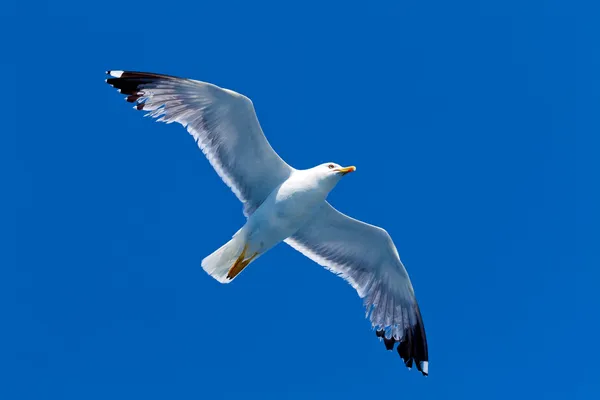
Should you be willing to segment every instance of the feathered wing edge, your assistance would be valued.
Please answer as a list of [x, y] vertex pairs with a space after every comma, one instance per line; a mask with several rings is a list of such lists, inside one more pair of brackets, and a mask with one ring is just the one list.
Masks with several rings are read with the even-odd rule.
[[[428, 349], [425, 329], [421, 313], [410, 284], [406, 289], [412, 293], [413, 300], [410, 308], [396, 303], [393, 295], [388, 295], [389, 290], [383, 289], [385, 282], [381, 277], [369, 276], [369, 272], [363, 270], [357, 274], [346, 266], [335, 263], [327, 258], [334, 256], [323, 247], [316, 246], [315, 250], [311, 249], [301, 238], [295, 236], [284, 240], [288, 245], [345, 280], [355, 289], [363, 300], [366, 311], [366, 318], [370, 320], [377, 337], [382, 339], [387, 350], [393, 350], [396, 343], [398, 343], [397, 351], [407, 368], [411, 369], [414, 363], [418, 369], [424, 376], [428, 376]], [[401, 318], [402, 324], [393, 324], [394, 317]], [[384, 320], [383, 324], [375, 322]]]
[[[241, 94], [204, 82], [162, 74], [132, 71], [108, 70], [106, 82], [120, 92], [138, 110], [147, 111], [146, 115], [165, 123], [178, 122], [186, 128], [217, 173], [244, 205], [244, 215], [248, 216], [254, 212], [275, 186], [287, 178], [293, 170], [271, 147], [263, 133], [255, 113], [251, 100]], [[232, 146], [236, 146], [240, 140], [246, 140], [248, 146], [252, 146], [257, 158], [261, 159], [263, 170], [250, 176], [246, 167], [231, 164], [241, 161], [231, 156]], [[229, 137], [223, 133], [234, 133], [233, 137]], [[236, 118], [232, 124], [232, 114]], [[247, 163], [253, 160], [241, 160]], [[247, 182], [248, 177], [253, 180]], [[257, 181], [263, 185], [256, 185]]]
[[385, 332], [385, 329], [376, 329], [376, 336], [382, 339], [387, 350], [393, 350], [395, 344], [398, 343], [397, 352], [403, 360], [406, 367], [410, 369], [413, 365], [414, 360], [417, 370], [427, 377], [428, 373], [428, 351], [427, 342], [424, 325], [418, 304], [415, 303], [416, 322], [413, 326], [409, 326], [404, 330], [401, 340], [394, 336], [388, 337]]

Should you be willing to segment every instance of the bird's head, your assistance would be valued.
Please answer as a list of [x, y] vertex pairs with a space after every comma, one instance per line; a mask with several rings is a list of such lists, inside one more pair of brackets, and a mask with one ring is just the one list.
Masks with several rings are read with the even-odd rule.
[[356, 170], [356, 167], [352, 166], [347, 167], [343, 167], [338, 164], [332, 162], [328, 162], [317, 166], [309, 170], [314, 177], [319, 181], [320, 185], [325, 186], [328, 191], [332, 189], [339, 181], [343, 176], [347, 174]]

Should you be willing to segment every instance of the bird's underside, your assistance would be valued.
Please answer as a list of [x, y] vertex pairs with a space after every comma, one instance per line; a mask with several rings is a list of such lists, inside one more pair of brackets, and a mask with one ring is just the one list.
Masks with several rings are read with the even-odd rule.
[[[247, 223], [231, 240], [203, 260], [201, 265], [209, 275], [223, 283], [228, 283], [271, 247], [282, 240], [312, 260], [345, 279], [358, 293], [364, 302], [368, 317], [377, 335], [389, 351], [395, 348], [408, 369], [415, 365], [424, 375], [428, 375], [428, 349], [423, 321], [411, 282], [389, 234], [383, 229], [354, 219], [339, 212], [323, 199], [310, 214], [295, 216], [298, 220], [292, 224], [286, 221], [286, 228], [276, 232], [271, 243], [251, 239], [253, 232], [264, 230], [261, 224], [282, 212], [269, 207], [283, 206], [279, 202], [284, 196], [276, 192], [287, 185], [295, 190], [308, 190], [297, 185], [304, 180], [316, 187], [331, 190], [340, 178], [355, 167], [343, 168], [336, 164], [325, 164], [306, 170], [297, 170], [291, 167], [273, 150], [263, 133], [250, 100], [241, 94], [204, 82], [159, 74], [127, 71], [108, 71], [107, 83], [118, 89], [137, 110], [146, 111], [147, 115], [165, 123], [177, 122], [186, 128], [216, 171], [243, 204]], [[293, 209], [288, 202], [286, 210]]]

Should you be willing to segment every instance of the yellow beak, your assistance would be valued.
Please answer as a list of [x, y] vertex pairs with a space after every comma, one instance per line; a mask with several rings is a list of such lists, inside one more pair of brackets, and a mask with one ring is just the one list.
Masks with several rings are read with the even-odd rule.
[[341, 172], [341, 173], [345, 174], [356, 171], [356, 167], [354, 166], [348, 166], [350, 167], [345, 167], [336, 169], [337, 172]]

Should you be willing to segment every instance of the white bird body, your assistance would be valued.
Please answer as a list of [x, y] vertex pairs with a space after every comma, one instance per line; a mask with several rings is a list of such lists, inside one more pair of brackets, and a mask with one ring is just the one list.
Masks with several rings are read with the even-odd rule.
[[249, 216], [245, 225], [236, 233], [231, 241], [204, 259], [202, 265], [209, 274], [222, 283], [227, 283], [233, 280], [226, 278], [232, 264], [239, 254], [241, 244], [247, 245], [246, 253], [255, 255], [246, 266], [276, 245], [295, 234], [298, 230], [315, 216], [320, 209], [326, 205], [325, 201], [327, 196], [343, 175], [355, 167], [351, 167], [345, 172], [332, 172], [333, 169], [342, 169], [339, 165], [332, 163], [328, 163], [306, 170], [293, 170], [289, 177], [272, 191], [261, 205]]
[[398, 342], [397, 351], [407, 367], [411, 368], [414, 360], [419, 371], [428, 375], [428, 352], [424, 326], [411, 282], [390, 236], [384, 229], [350, 218], [338, 211], [327, 202], [327, 196], [344, 174], [355, 171], [354, 167], [342, 167], [331, 162], [304, 170], [297, 170], [288, 165], [270, 146], [260, 126], [250, 99], [238, 93], [204, 82], [159, 74], [124, 71], [108, 71], [110, 77], [107, 82], [124, 94], [137, 110], [147, 111], [149, 116], [167, 123], [176, 122], [186, 127], [215, 170], [243, 204], [247, 222], [229, 241], [202, 261], [202, 267], [211, 276], [222, 283], [228, 283], [257, 258], [282, 241], [349, 282], [363, 300], [370, 321], [378, 336], [383, 339], [387, 349], [391, 351]]
[[319, 206], [323, 205], [329, 191], [314, 175], [302, 170], [295, 170], [289, 178], [273, 190], [267, 198], [249, 218], [242, 229], [249, 243], [249, 251], [263, 253], [294, 234], [315, 213]]

